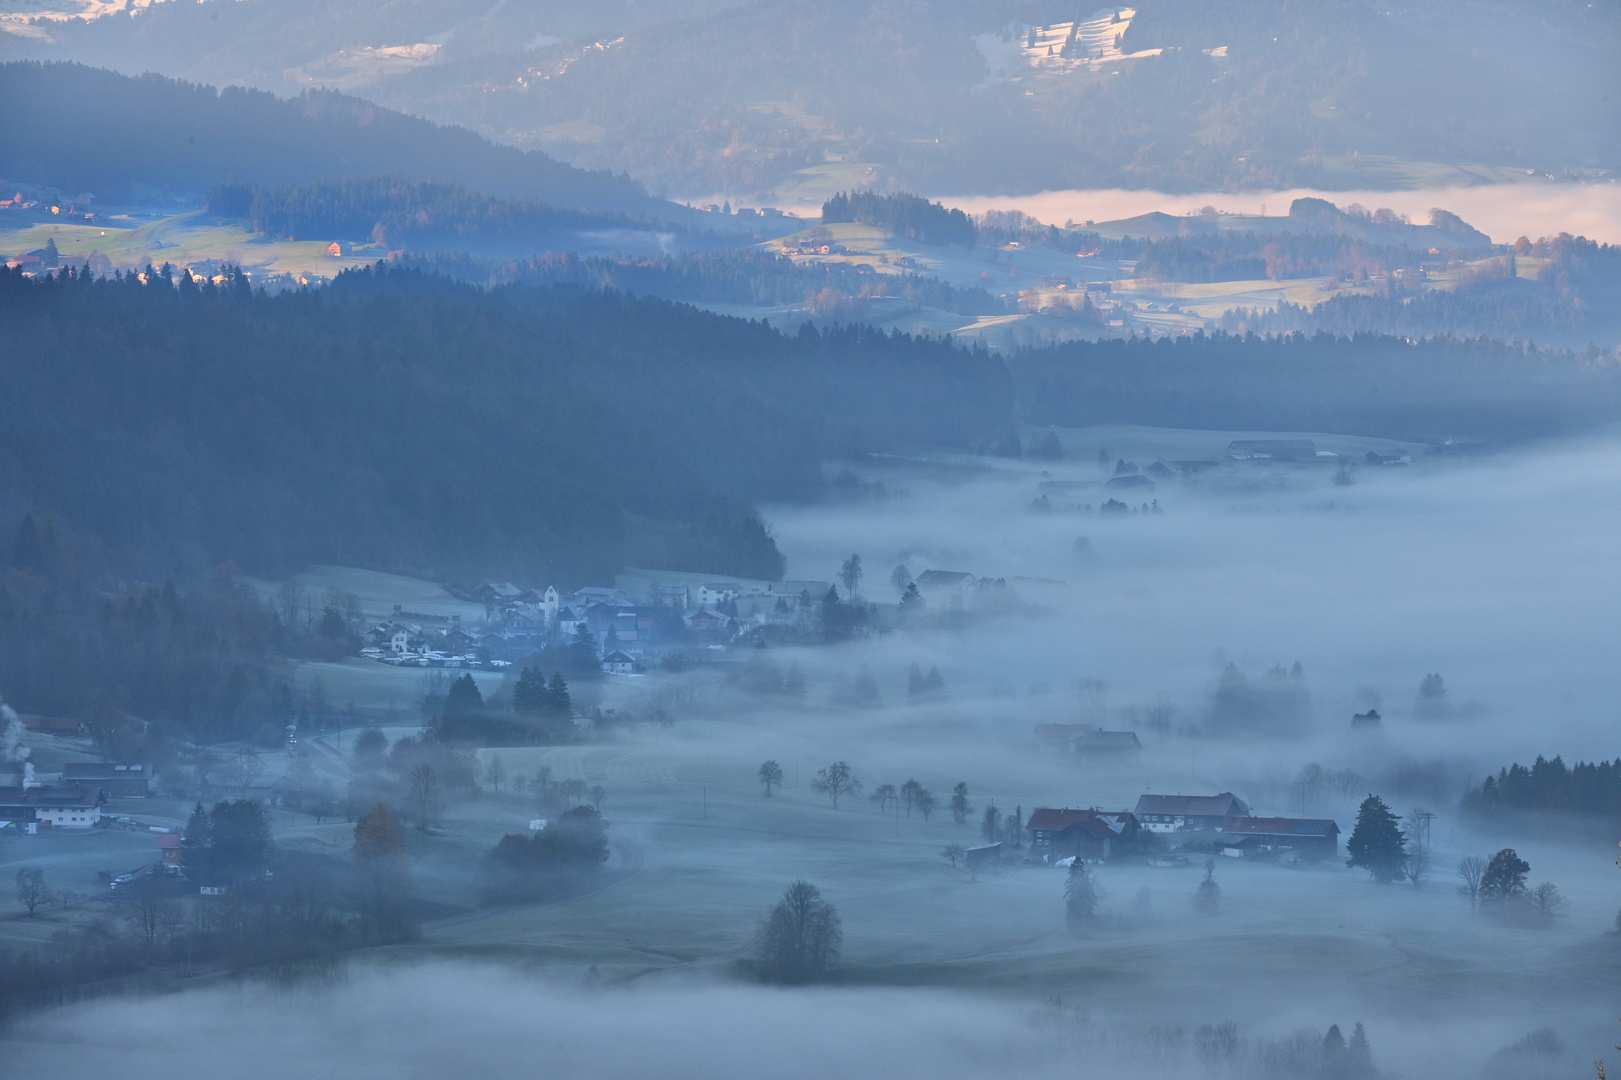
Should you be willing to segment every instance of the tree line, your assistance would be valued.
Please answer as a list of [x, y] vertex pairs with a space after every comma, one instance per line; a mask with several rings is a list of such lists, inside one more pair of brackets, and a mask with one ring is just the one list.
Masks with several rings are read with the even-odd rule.
[[626, 564], [779, 578], [783, 560], [748, 499], [815, 499], [824, 486], [820, 462], [910, 440], [967, 446], [1010, 408], [1005, 371], [989, 353], [859, 326], [788, 334], [652, 299], [566, 287], [483, 290], [401, 267], [346, 272], [326, 288], [276, 296], [257, 294], [239, 273], [219, 285], [163, 270], [105, 278], [69, 271], [33, 280], [7, 270], [0, 278], [0, 314], [8, 326], [0, 454], [23, 464], [0, 479], [0, 521], [47, 510], [99, 540], [137, 577], [200, 573], [225, 559], [269, 577], [315, 562], [370, 566], [441, 577], [601, 577]]
[[1180, 337], [1110, 339], [1022, 349], [1005, 358], [1014, 382], [1017, 407], [1026, 423], [1075, 427], [1114, 422], [1219, 430], [1338, 431], [1421, 441], [1459, 436], [1505, 440], [1591, 429], [1621, 413], [1621, 368], [1582, 355], [1537, 349], [1521, 343], [1439, 337], [1420, 341], [1369, 333], [1341, 336], [1325, 333], [1266, 336], [1220, 333]]
[[568, 242], [574, 233], [589, 229], [683, 230], [678, 226], [622, 214], [573, 210], [530, 199], [501, 199], [468, 189], [459, 184], [410, 179], [397, 175], [318, 180], [311, 184], [282, 183], [269, 187], [232, 180], [209, 187], [206, 208], [221, 217], [247, 220], [256, 232], [278, 239], [369, 241], [391, 248], [456, 247], [463, 250]]
[[571, 251], [550, 251], [529, 259], [512, 260], [455, 253], [406, 254], [393, 259], [399, 265], [432, 271], [481, 285], [572, 285], [654, 296], [676, 301], [772, 305], [808, 303], [824, 307], [829, 297], [858, 301], [891, 298], [962, 314], [989, 314], [1003, 311], [1006, 305], [982, 288], [954, 286], [924, 274], [863, 274], [853, 265], [841, 263], [795, 264], [791, 258], [748, 248], [638, 256], [581, 256]]
[[974, 223], [963, 211], [904, 192], [885, 193], [857, 190], [848, 193], [839, 192], [823, 203], [821, 215], [824, 224], [856, 222], [878, 226], [893, 234], [930, 244], [953, 244], [971, 248], [977, 243], [977, 232]]
[[1514, 763], [1483, 779], [1479, 786], [1471, 789], [1463, 799], [1463, 811], [1485, 819], [1524, 811], [1578, 815], [1621, 820], [1621, 758], [1608, 762], [1580, 762], [1567, 766], [1559, 755], [1550, 760], [1539, 755], [1530, 766]]

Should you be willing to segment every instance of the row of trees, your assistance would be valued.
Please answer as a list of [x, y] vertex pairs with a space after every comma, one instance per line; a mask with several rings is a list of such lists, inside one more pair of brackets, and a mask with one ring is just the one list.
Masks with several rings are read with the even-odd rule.
[[1529, 767], [1515, 763], [1486, 778], [1466, 795], [1462, 803], [1465, 813], [1486, 819], [1524, 811], [1592, 816], [1614, 820], [1621, 819], [1621, 758], [1608, 762], [1580, 762], [1568, 767], [1557, 754], [1551, 761], [1539, 755]]
[[[881, 812], [888, 812], [892, 805], [898, 814], [902, 809], [909, 818], [915, 810], [927, 821], [939, 804], [934, 793], [912, 777], [900, 785], [889, 783], [879, 784], [869, 797]], [[861, 793], [863, 785], [847, 762], [838, 761], [818, 770], [810, 784], [811, 790], [827, 798], [836, 810], [841, 800]], [[947, 804], [956, 824], [964, 824], [972, 810], [967, 782], [959, 782], [954, 787]], [[766, 760], [757, 771], [757, 779], [767, 797], [783, 785], [784, 775], [781, 765], [774, 760]], [[1006, 832], [1000, 812], [989, 806], [982, 830], [1000, 840]], [[1019, 829], [1022, 836], [1022, 810], [1017, 810], [1009, 821], [1019, 821]]]

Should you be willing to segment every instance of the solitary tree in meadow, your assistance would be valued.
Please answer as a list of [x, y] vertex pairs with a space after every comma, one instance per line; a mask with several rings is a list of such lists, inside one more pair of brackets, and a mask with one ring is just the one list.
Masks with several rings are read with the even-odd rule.
[[1348, 866], [1367, 868], [1377, 882], [1384, 883], [1402, 880], [1406, 874], [1406, 857], [1405, 842], [1396, 817], [1380, 797], [1371, 794], [1361, 803], [1356, 824], [1347, 843]]
[[764, 793], [768, 798], [772, 795], [773, 789], [781, 786], [783, 782], [783, 771], [780, 765], [773, 760], [767, 760], [759, 768], [757, 776], [764, 789]]
[[858, 794], [862, 785], [854, 776], [849, 765], [841, 760], [827, 767], [819, 770], [816, 779], [811, 782], [812, 790], [825, 795], [829, 798], [834, 809], [838, 808], [840, 799], [847, 795]]

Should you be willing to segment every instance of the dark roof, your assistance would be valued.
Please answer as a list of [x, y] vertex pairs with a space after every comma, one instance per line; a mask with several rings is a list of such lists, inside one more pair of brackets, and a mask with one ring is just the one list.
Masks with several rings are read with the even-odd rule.
[[1080, 735], [1078, 746], [1082, 749], [1139, 749], [1141, 745], [1137, 735], [1129, 731], [1087, 731]]
[[1234, 440], [1229, 443], [1229, 450], [1255, 452], [1295, 452], [1308, 453], [1315, 452], [1314, 440], [1304, 439], [1259, 439], [1257, 440]]
[[14, 786], [0, 787], [0, 807], [57, 808], [93, 807], [99, 804], [99, 793], [93, 786], [77, 785], [34, 785], [26, 788]]
[[1224, 833], [1263, 836], [1325, 837], [1338, 835], [1339, 831], [1336, 822], [1326, 819], [1296, 819], [1272, 817], [1238, 817], [1228, 821], [1224, 828]]
[[1247, 815], [1249, 806], [1228, 791], [1217, 795], [1203, 796], [1144, 794], [1139, 798], [1134, 811], [1139, 816], [1146, 814], [1182, 816], [1210, 816], [1233, 817]]
[[1032, 811], [1025, 828], [1031, 831], [1061, 832], [1072, 827], [1079, 827], [1084, 831], [1099, 838], [1118, 837], [1132, 819], [1130, 812], [1104, 812], [1091, 809], [1049, 808], [1038, 808]]
[[66, 762], [62, 768], [62, 776], [65, 781], [82, 780], [121, 779], [151, 779], [151, 766], [143, 764], [124, 764], [93, 762]]
[[958, 585], [973, 580], [973, 575], [966, 572], [935, 570], [922, 571], [913, 581], [920, 589], [934, 587], [946, 587]]

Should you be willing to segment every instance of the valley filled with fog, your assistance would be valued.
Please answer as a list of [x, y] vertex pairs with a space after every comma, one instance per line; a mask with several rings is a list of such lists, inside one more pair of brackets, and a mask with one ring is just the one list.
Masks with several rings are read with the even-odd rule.
[[[1465, 792], [1511, 761], [1603, 759], [1612, 748], [1618, 676], [1612, 660], [1613, 536], [1621, 475], [1621, 443], [1605, 437], [1456, 457], [1377, 440], [1313, 434], [1322, 462], [1230, 461], [1228, 442], [1275, 435], [1110, 427], [1060, 431], [1064, 459], [1035, 461], [917, 451], [864, 462], [846, 500], [818, 509], [763, 508], [793, 579], [829, 578], [852, 552], [863, 556], [859, 595], [886, 606], [900, 598], [890, 572], [962, 571], [986, 582], [971, 593], [933, 598], [883, 633], [825, 646], [761, 648], [751, 665], [801, 668], [807, 690], [796, 700], [715, 671], [655, 672], [602, 685], [594, 705], [644, 719], [584, 745], [498, 750], [508, 770], [605, 785], [613, 851], [598, 888], [560, 899], [426, 921], [421, 940], [284, 980], [207, 978], [182, 994], [85, 1003], [19, 1021], [4, 1052], [26, 1075], [47, 1068], [115, 1068], [124, 1075], [279, 1075], [285, 1054], [323, 1063], [311, 1075], [438, 1076], [450, 1071], [604, 1077], [855, 1074], [1109, 1077], [1314, 1075], [1324, 1030], [1364, 1024], [1375, 1064], [1386, 1076], [1578, 1076], [1615, 1041], [1617, 853], [1606, 830], [1567, 820], [1480, 821], [1459, 811]], [[1430, 875], [1419, 883], [1378, 884], [1337, 857], [1303, 864], [1211, 855], [1220, 907], [1195, 910], [1204, 856], [1178, 867], [1115, 859], [1098, 868], [1099, 917], [1079, 933], [1065, 926], [1064, 871], [1025, 860], [967, 872], [941, 850], [974, 843], [984, 806], [1131, 808], [1141, 794], [1231, 791], [1261, 815], [1333, 818], [1346, 835], [1370, 790], [1397, 812], [1432, 811]], [[844, 956], [829, 987], [779, 991], [737, 984], [758, 918], [790, 879], [813, 881], [844, 918]], [[1471, 910], [1453, 866], [1510, 845], [1569, 902], [1558, 918], [1537, 926]], [[1137, 733], [1141, 757], [1102, 763], [1052, 751], [1036, 726], [1079, 723]], [[940, 794], [968, 784], [967, 821], [873, 804], [869, 792], [911, 778]], [[412, 850], [418, 892], [447, 904], [464, 885], [466, 859], [443, 844]], [[1211, 461], [1212, 467], [1132, 488], [1134, 505], [1100, 513], [1120, 463]], [[518, 816], [498, 800], [447, 809], [447, 835], [495, 829]], [[816, 769], [845, 760], [865, 787], [835, 807], [810, 787]], [[289, 849], [341, 842], [348, 825], [298, 826], [277, 837]], [[945, 690], [908, 694], [911, 665], [940, 671]], [[767, 798], [754, 776], [764, 758], [783, 764], [783, 786]], [[1445, 698], [1419, 701], [1419, 683], [1442, 674]], [[1365, 463], [1367, 452], [1414, 458], [1402, 466]], [[1352, 730], [1351, 716], [1373, 708], [1383, 721]], [[347, 752], [354, 734], [324, 740]]]

